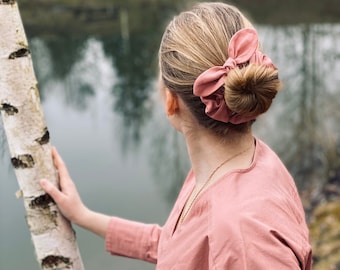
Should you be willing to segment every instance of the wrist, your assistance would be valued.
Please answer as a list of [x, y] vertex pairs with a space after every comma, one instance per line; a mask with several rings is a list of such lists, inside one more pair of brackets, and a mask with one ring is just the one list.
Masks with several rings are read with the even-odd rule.
[[85, 206], [83, 206], [81, 210], [80, 210], [72, 221], [72, 222], [78, 226], [82, 227], [86, 227], [86, 223], [87, 225], [92, 219], [92, 214], [93, 212]]
[[74, 225], [75, 224], [81, 227], [94, 233], [103, 238], [105, 238], [107, 228], [111, 218], [110, 216], [99, 213], [91, 210], [85, 207], [82, 211], [83, 212], [78, 214], [78, 219], [74, 221]]

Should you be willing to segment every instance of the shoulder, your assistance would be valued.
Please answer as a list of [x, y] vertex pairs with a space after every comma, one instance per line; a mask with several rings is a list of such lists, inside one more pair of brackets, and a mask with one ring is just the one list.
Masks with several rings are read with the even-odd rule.
[[237, 183], [233, 183], [238, 185], [242, 195], [245, 192], [249, 192], [248, 195], [262, 195], [266, 194], [268, 198], [285, 199], [293, 200], [294, 203], [299, 203], [300, 200], [294, 179], [293, 178], [280, 158], [269, 146], [259, 139], [256, 139], [256, 148], [253, 161], [249, 170], [244, 172], [241, 171], [233, 176], [237, 179]]
[[211, 220], [221, 224], [224, 224], [226, 219], [229, 226], [234, 223], [246, 222], [258, 220], [273, 225], [284, 227], [279, 219], [289, 220], [298, 224], [305, 222], [304, 211], [296, 186], [293, 179], [278, 157], [267, 145], [260, 141], [257, 141], [257, 146], [253, 164], [250, 169], [242, 171], [242, 170], [225, 175], [209, 193], [211, 206]]
[[[264, 269], [270, 265], [277, 269], [296, 269], [297, 262], [294, 254], [297, 254], [299, 260], [304, 260], [310, 251], [308, 231], [305, 221], [304, 212], [293, 180], [283, 164], [275, 153], [261, 141], [257, 141], [257, 148], [253, 163], [250, 169], [233, 173], [225, 176], [209, 193], [210, 198], [209, 231], [209, 242], [216, 261], [221, 260], [225, 263], [223, 256], [228, 253], [229, 263], [238, 261], [238, 267], [229, 269]], [[270, 264], [257, 268], [251, 268], [248, 264], [258, 265], [257, 259], [261, 259]], [[270, 260], [277, 260], [276, 264]]]
[[256, 149], [254, 157], [255, 168], [259, 171], [261, 170], [265, 170], [266, 174], [271, 173], [277, 172], [279, 171], [281, 175], [287, 177], [287, 178], [291, 178], [291, 176], [287, 169], [278, 155], [265, 143], [259, 139], [256, 139]]
[[300, 203], [300, 199], [298, 193], [294, 180], [280, 159], [274, 151], [262, 141], [257, 139], [255, 152], [252, 164], [247, 168], [233, 171], [225, 175], [213, 186], [211, 191], [213, 198], [218, 204], [231, 203], [237, 204], [237, 205], [248, 200], [254, 200], [250, 206], [253, 207], [262, 206], [260, 201], [271, 201], [276, 202], [282, 200], [287, 200], [293, 203]]

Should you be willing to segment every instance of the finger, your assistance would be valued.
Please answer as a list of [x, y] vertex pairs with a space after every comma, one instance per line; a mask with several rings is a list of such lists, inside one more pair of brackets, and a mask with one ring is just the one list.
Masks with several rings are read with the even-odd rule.
[[[52, 147], [52, 154], [54, 161], [56, 167], [59, 173], [60, 179], [62, 181], [66, 178], [70, 178], [67, 168], [63, 160], [59, 154], [56, 148], [54, 147]], [[62, 182], [61, 185], [63, 184]]]
[[64, 194], [56, 188], [53, 184], [48, 181], [44, 179], [40, 181], [40, 184], [43, 190], [51, 196], [56, 203], [57, 203], [63, 199]]

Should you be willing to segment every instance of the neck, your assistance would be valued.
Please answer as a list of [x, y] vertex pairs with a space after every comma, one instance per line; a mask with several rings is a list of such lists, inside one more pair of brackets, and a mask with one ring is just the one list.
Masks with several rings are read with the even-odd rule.
[[234, 136], [230, 136], [230, 138], [222, 139], [211, 134], [204, 130], [203, 130], [194, 134], [184, 134], [187, 143], [188, 151], [196, 181], [196, 186], [200, 186], [204, 184], [215, 169], [220, 166], [213, 177], [212, 182], [229, 171], [236, 169], [240, 169], [248, 167], [252, 161], [254, 150], [254, 139], [252, 134], [250, 131], [245, 134]]

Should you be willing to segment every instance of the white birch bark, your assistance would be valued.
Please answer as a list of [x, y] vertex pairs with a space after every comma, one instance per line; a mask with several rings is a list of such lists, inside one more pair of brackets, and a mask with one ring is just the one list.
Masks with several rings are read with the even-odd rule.
[[83, 266], [73, 230], [70, 223], [61, 215], [52, 199], [40, 187], [39, 180], [43, 178], [48, 179], [58, 186], [58, 179], [51, 156], [51, 146], [49, 140], [49, 134], [44, 118], [31, 57], [18, 7], [14, 0], [0, 0], [0, 108], [4, 128], [9, 146], [12, 162], [20, 189], [20, 194], [23, 198], [28, 226], [35, 249], [36, 256], [41, 269], [69, 269], [82, 270]]

